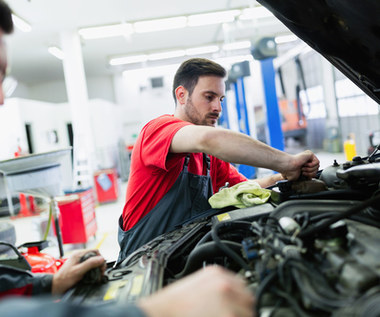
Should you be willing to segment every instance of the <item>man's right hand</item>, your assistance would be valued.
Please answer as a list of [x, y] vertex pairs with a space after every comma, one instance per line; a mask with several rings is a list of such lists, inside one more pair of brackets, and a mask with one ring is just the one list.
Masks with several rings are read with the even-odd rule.
[[316, 176], [319, 168], [319, 163], [320, 163], [318, 159], [313, 152], [308, 150], [301, 153], [294, 155], [292, 155], [286, 167], [285, 171], [280, 172], [284, 178], [290, 180], [296, 180], [300, 177], [301, 173], [305, 176], [310, 179]]
[[243, 279], [228, 271], [218, 266], [210, 266], [166, 287], [149, 297], [142, 299], [137, 305], [150, 317], [197, 317], [201, 316], [212, 317], [225, 317], [229, 316], [244, 317], [253, 317], [255, 312], [254, 303], [254, 296], [247, 288]]
[[[97, 267], [101, 267], [104, 273], [106, 267], [105, 260], [100, 254], [98, 250], [79, 250], [72, 253], [67, 260], [53, 277], [52, 286], [52, 294], [57, 295], [62, 294], [77, 283], [82, 279], [86, 272]], [[94, 252], [98, 255], [92, 257], [81, 263], [80, 258], [90, 251]]]

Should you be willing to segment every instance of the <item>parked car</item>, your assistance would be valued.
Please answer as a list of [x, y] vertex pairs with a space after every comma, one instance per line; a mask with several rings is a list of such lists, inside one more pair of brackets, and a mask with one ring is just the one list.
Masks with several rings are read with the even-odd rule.
[[[219, 264], [245, 277], [249, 286], [256, 295], [256, 308], [259, 316], [380, 316], [380, 310], [380, 194], [380, 152], [366, 157], [355, 157], [352, 161], [344, 162], [336, 161], [319, 173], [317, 179], [292, 182], [283, 181], [273, 188], [270, 203], [244, 209], [225, 209], [216, 211], [214, 216], [195, 220], [176, 230], [158, 237], [137, 250], [127, 258], [106, 272], [106, 282], [96, 285], [82, 283], [66, 295], [66, 299], [96, 305], [111, 304], [132, 301], [150, 294], [206, 265]], [[319, 1], [291, 0], [287, 1], [259, 0], [262, 4], [272, 11], [286, 26], [324, 56], [375, 101], [380, 103], [380, 2], [373, 0], [355, 1], [351, 0]]]

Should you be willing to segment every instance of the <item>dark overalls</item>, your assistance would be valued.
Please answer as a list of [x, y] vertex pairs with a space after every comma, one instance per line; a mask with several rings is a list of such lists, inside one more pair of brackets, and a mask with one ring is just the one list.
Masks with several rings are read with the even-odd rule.
[[211, 208], [208, 202], [208, 198], [213, 194], [212, 184], [210, 174], [210, 158], [205, 154], [203, 154], [203, 164], [206, 165], [206, 175], [196, 175], [188, 172], [188, 167], [190, 155], [186, 157], [181, 173], [174, 184], [170, 189], [151, 211], [141, 219], [137, 224], [127, 231], [123, 231], [123, 220], [122, 215], [119, 220], [118, 237], [119, 244], [121, 249], [119, 254], [118, 263], [138, 248], [161, 234], [174, 230], [190, 219], [195, 218]]

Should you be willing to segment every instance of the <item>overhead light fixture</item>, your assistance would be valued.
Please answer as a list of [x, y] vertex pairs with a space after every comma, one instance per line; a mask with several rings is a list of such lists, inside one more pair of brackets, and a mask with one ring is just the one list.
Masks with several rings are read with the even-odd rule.
[[177, 50], [173, 51], [170, 51], [158, 53], [149, 54], [148, 56], [148, 60], [154, 61], [156, 60], [167, 59], [172, 58], [185, 56], [185, 50]]
[[216, 45], [212, 45], [210, 46], [205, 46], [192, 48], [186, 49], [186, 55], [197, 55], [214, 53], [218, 51], [219, 51], [219, 47]]
[[273, 17], [273, 14], [267, 9], [265, 7], [259, 6], [260, 7], [249, 8], [243, 9], [242, 13], [239, 17], [240, 20], [247, 20], [258, 19], [262, 18]]
[[224, 66], [229, 66], [235, 63], [241, 62], [244, 61], [252, 61], [254, 60], [252, 55], [240, 55], [236, 56], [222, 57], [215, 60], [220, 64]]
[[78, 33], [85, 39], [95, 39], [111, 37], [122, 36], [127, 36], [133, 33], [133, 28], [131, 24], [129, 23], [121, 23], [123, 24], [118, 24], [105, 26], [93, 27], [79, 29]]
[[227, 10], [229, 11], [224, 11], [209, 13], [192, 15], [188, 16], [188, 26], [198, 26], [214, 24], [233, 22], [236, 16], [237, 16], [242, 12], [239, 10]]
[[223, 50], [227, 51], [234, 50], [243, 49], [247, 49], [251, 47], [251, 42], [247, 40], [248, 41], [241, 41], [237, 42], [227, 43], [223, 45]]
[[24, 20], [17, 16], [18, 15], [12, 14], [12, 19], [14, 24], [20, 31], [25, 32], [30, 32], [32, 28], [31, 29], [31, 25]]
[[242, 20], [254, 19], [268, 17], [273, 17], [272, 13], [264, 7], [255, 7], [253, 8], [247, 8], [243, 10], [238, 9], [222, 11], [197, 14], [187, 16], [179, 16], [160, 19], [141, 21], [137, 21], [133, 23], [127, 23], [85, 28], [79, 29], [78, 33], [85, 39], [95, 39], [119, 36], [128, 36], [135, 32], [138, 33], [145, 33], [166, 30], [183, 28], [187, 26], [191, 27], [215, 24], [219, 24], [233, 22], [238, 17]]
[[309, 53], [312, 49], [311, 47], [306, 44], [307, 43], [302, 42], [302, 43], [290, 49], [285, 53], [279, 56], [273, 60], [273, 64], [275, 69], [277, 69], [286, 63], [290, 61], [293, 61], [295, 57]]
[[296, 41], [298, 39], [296, 35], [292, 34], [290, 35], [279, 36], [275, 37], [275, 40], [276, 44], [280, 44]]
[[59, 48], [55, 46], [52, 46], [48, 48], [49, 53], [56, 57], [57, 58], [61, 60], [65, 59], [64, 58], [64, 54], [63, 51]]
[[169, 63], [164, 65], [147, 67], [130, 70], [126, 70], [122, 72], [122, 75], [126, 77], [132, 77], [136, 75], [134, 74], [140, 73], [142, 70], [145, 74], [149, 74], [150, 77], [158, 77], [162, 76], [163, 73], [175, 73], [178, 67], [178, 63], [174, 63], [174, 64]]
[[112, 58], [109, 62], [109, 64], [113, 66], [127, 64], [131, 64], [135, 63], [146, 62], [148, 59], [147, 55], [144, 54], [140, 55], [128, 56]]
[[145, 21], [135, 22], [133, 25], [135, 32], [138, 33], [152, 32], [173, 29], [177, 29], [186, 27], [187, 19], [185, 16], [177, 16], [179, 17], [174, 17], [170, 18], [160, 19]]

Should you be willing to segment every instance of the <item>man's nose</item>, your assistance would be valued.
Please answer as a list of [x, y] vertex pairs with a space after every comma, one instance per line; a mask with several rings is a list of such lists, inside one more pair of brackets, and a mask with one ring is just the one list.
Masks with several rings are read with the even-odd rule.
[[0, 82], [0, 105], [3, 105], [4, 103], [4, 94], [2, 84], [2, 82]]
[[213, 105], [213, 112], [218, 112], [219, 114], [222, 110], [222, 104], [220, 103], [223, 103], [219, 100], [216, 100]]

